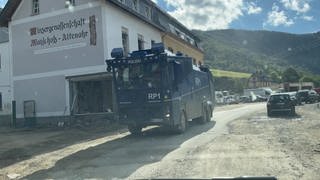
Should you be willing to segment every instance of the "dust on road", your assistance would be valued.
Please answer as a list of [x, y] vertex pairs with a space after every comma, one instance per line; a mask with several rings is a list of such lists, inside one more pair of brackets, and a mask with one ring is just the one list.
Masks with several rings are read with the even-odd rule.
[[198, 174], [205, 174], [209, 177], [216, 176], [238, 176], [242, 175], [261, 176], [275, 176], [280, 179], [297, 180], [305, 179], [310, 180], [320, 179], [320, 115], [320, 109], [315, 105], [307, 105], [297, 107], [297, 111], [298, 115], [294, 117], [281, 116], [268, 118], [265, 111], [259, 112], [252, 116], [242, 118], [229, 124], [229, 134], [223, 135], [217, 138], [205, 147], [201, 154], [206, 154], [207, 158], [200, 159], [194, 166], [201, 166], [200, 170]]
[[[120, 178], [124, 179], [145, 178], [210, 178], [220, 176], [241, 176], [245, 175], [260, 176], [276, 176], [280, 179], [304, 179], [308, 180], [319, 179], [320, 175], [320, 115], [320, 110], [314, 105], [297, 106], [298, 117], [286, 117], [282, 116], [270, 118], [266, 116], [265, 104], [251, 104], [247, 105], [217, 109], [215, 115], [216, 125], [212, 122], [205, 125], [192, 125], [185, 134], [181, 135], [164, 134], [160, 127], [145, 131], [143, 137], [135, 137], [125, 133], [120, 136], [116, 135], [109, 139], [110, 135], [84, 141], [42, 154], [34, 155], [28, 159], [0, 169], [0, 173], [17, 173], [19, 178], [24, 177], [31, 179], [43, 179], [47, 178], [68, 179], [98, 178], [105, 179]], [[55, 135], [50, 137], [54, 140]]]

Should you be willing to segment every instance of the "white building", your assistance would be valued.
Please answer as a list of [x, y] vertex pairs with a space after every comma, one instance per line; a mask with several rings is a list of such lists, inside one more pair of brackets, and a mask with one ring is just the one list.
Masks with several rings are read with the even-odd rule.
[[0, 116], [5, 115], [7, 115], [11, 113], [11, 108], [12, 94], [10, 74], [11, 72], [11, 66], [9, 56], [10, 58], [9, 54], [8, 29], [6, 28], [0, 28]]
[[111, 74], [106, 72], [105, 60], [109, 58], [112, 48], [123, 47], [127, 53], [136, 50], [150, 48], [153, 42], [163, 42], [162, 38], [170, 27], [168, 21], [182, 29], [189, 39], [189, 46], [197, 46], [196, 39], [192, 39], [194, 35], [174, 19], [159, 9], [151, 0], [22, 0], [15, 0], [7, 3], [0, 15], [0, 25], [9, 27], [9, 42], [8, 47], [11, 51], [10, 55], [5, 56], [12, 56], [12, 71], [13, 97], [17, 105], [17, 118], [25, 118], [26, 104], [35, 103], [35, 113], [37, 117], [54, 117], [74, 115], [110, 113], [115, 110], [113, 87]]

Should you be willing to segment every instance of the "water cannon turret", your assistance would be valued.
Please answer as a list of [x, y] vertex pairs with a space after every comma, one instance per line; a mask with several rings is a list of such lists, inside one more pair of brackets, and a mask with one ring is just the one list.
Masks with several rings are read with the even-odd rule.
[[112, 48], [111, 57], [114, 58], [118, 59], [123, 58], [124, 54], [123, 48], [114, 48], [113, 50]]

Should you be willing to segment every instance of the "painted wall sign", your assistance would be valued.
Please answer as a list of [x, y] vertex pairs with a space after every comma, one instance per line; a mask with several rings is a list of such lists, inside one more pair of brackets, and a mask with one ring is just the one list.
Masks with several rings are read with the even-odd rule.
[[90, 45], [95, 46], [97, 41], [96, 24], [96, 15], [91, 16], [86, 18], [82, 17], [74, 19], [71, 19], [67, 21], [62, 21], [55, 24], [48, 25], [36, 27], [31, 27], [29, 31], [30, 31], [31, 40], [30, 41], [30, 47], [48, 47], [52, 46], [57, 45], [62, 42], [66, 42], [74, 40], [85, 40], [90, 38]]
[[13, 24], [11, 29], [12, 33], [12, 49], [14, 49], [13, 58], [14, 63], [13, 67], [15, 76], [19, 75], [41, 73], [76, 68], [81, 68], [89, 66], [104, 65], [104, 48], [101, 7], [97, 6], [98, 7], [87, 8], [45, 17], [38, 17], [31, 21], [23, 22], [23, 21]]

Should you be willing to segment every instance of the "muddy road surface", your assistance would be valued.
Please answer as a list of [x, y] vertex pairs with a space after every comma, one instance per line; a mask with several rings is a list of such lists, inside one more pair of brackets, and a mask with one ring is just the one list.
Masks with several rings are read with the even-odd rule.
[[320, 175], [320, 136], [319, 132], [320, 124], [320, 109], [315, 105], [308, 105], [297, 107], [298, 116], [290, 117], [284, 116], [266, 117], [266, 103], [250, 104], [228, 108], [216, 108], [212, 122], [202, 125], [191, 123], [186, 133], [179, 135], [172, 134], [161, 128], [150, 128], [144, 130], [143, 136], [133, 136], [126, 132], [93, 139], [77, 143], [49, 152], [37, 155], [25, 160], [7, 166], [0, 169], [0, 174], [7, 174], [17, 178], [34, 179], [84, 179], [88, 178], [101, 179], [128, 179], [151, 178], [208, 178], [226, 176], [275, 176], [281, 179], [319, 179]]
[[224, 134], [228, 134], [228, 123], [239, 118], [263, 109], [266, 104], [253, 104], [234, 109], [217, 111], [214, 115], [214, 121], [204, 125], [198, 125], [192, 122], [186, 134], [177, 135], [171, 134], [160, 128], [156, 128], [145, 131], [143, 136], [137, 137], [129, 135], [123, 136], [91, 148], [76, 153], [60, 160], [56, 163], [54, 167], [36, 172], [26, 178], [35, 179], [51, 178], [64, 179], [101, 178], [104, 179], [128, 179], [158, 177], [209, 177], [214, 175], [204, 174], [200, 171], [202, 167], [195, 168], [194, 165], [201, 159], [205, 158], [206, 155], [201, 153], [215, 138]]

